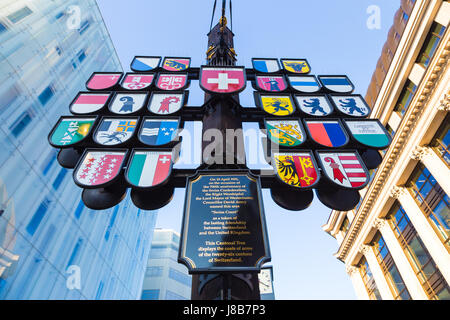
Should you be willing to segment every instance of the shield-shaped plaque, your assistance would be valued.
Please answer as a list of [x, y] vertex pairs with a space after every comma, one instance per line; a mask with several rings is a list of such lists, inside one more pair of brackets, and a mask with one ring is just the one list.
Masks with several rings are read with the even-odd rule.
[[139, 90], [144, 89], [148, 87], [152, 84], [154, 78], [154, 74], [145, 74], [131, 73], [127, 73], [124, 78], [124, 79], [121, 84], [121, 85], [124, 89], [131, 90]]
[[135, 133], [138, 120], [138, 118], [120, 118], [104, 117], [101, 121], [94, 135], [94, 140], [97, 144], [109, 146], [122, 144], [129, 140]]
[[52, 131], [49, 136], [49, 141], [52, 146], [57, 148], [66, 147], [79, 143], [87, 137], [91, 131], [94, 124], [97, 118], [95, 117], [61, 117]]
[[292, 88], [297, 91], [305, 93], [312, 93], [316, 92], [320, 90], [320, 86], [315, 76], [303, 75], [305, 76], [288, 76], [289, 83], [291, 87]]
[[283, 91], [287, 88], [287, 84], [283, 76], [281, 75], [257, 75], [256, 77], [256, 81], [255, 81], [258, 89], [265, 91], [272, 92], [278, 92]]
[[184, 93], [152, 93], [148, 107], [149, 111], [155, 114], [162, 115], [166, 115], [175, 113], [183, 107], [184, 103]]
[[305, 96], [295, 95], [296, 100], [299, 108], [303, 112], [312, 116], [326, 116], [330, 115], [333, 111], [333, 107], [331, 103], [325, 95], [309, 96]]
[[131, 64], [131, 69], [135, 72], [148, 72], [158, 68], [159, 65], [161, 60], [161, 57], [151, 56], [136, 56], [133, 60]]
[[252, 61], [253, 66], [254, 70], [259, 72], [266, 73], [272, 73], [280, 71], [280, 66], [278, 60], [279, 59], [269, 58], [253, 58]]
[[305, 125], [311, 137], [316, 143], [326, 147], [335, 148], [342, 147], [348, 143], [348, 137], [340, 121], [337, 119], [317, 120], [305, 119]]
[[69, 108], [71, 113], [76, 114], [87, 114], [92, 113], [98, 111], [104, 107], [108, 101], [112, 93], [107, 92], [103, 93], [98, 93], [80, 92], [77, 96], [72, 102]]
[[350, 134], [355, 140], [361, 144], [372, 148], [383, 149], [389, 146], [391, 139], [389, 134], [386, 130], [377, 119], [355, 120], [345, 119], [344, 122]]
[[139, 140], [143, 143], [150, 146], [159, 146], [167, 144], [175, 140], [177, 136], [179, 125], [179, 119], [145, 118], [142, 124], [141, 129], [139, 135]]
[[306, 59], [281, 59], [281, 62], [284, 69], [285, 70], [291, 73], [304, 74], [308, 74], [311, 70], [311, 69]]
[[170, 151], [135, 150], [134, 150], [128, 164], [125, 176], [127, 181], [134, 187], [143, 188], [155, 187], [162, 184], [167, 181], [170, 176], [172, 168], [172, 152]]
[[266, 112], [273, 115], [278, 116], [288, 116], [294, 113], [295, 109], [293, 101], [290, 95], [268, 95], [260, 94], [259, 97], [259, 103], [262, 109]]
[[265, 119], [265, 126], [267, 131], [267, 135], [271, 141], [285, 147], [296, 147], [302, 144], [306, 139], [306, 135], [301, 124], [299, 120], [292, 119], [280, 120], [275, 119], [271, 120]]
[[319, 181], [319, 171], [311, 151], [300, 151], [298, 152], [275, 152], [273, 155], [273, 165], [278, 178], [285, 183], [291, 186], [299, 188], [311, 188]]
[[120, 173], [126, 156], [127, 150], [120, 149], [112, 150], [103, 150], [87, 149], [75, 169], [73, 175], [75, 183], [81, 187], [88, 188], [105, 186], [110, 183], [118, 177]]
[[246, 76], [244, 67], [212, 67], [202, 66], [200, 73], [200, 87], [205, 91], [211, 93], [218, 93], [227, 94], [236, 93], [240, 92], [245, 89], [246, 85]]
[[321, 75], [323, 76], [318, 76], [318, 78], [322, 86], [332, 92], [341, 93], [349, 93], [353, 92], [354, 88], [354, 86], [351, 82], [347, 76], [335, 76]]
[[156, 86], [160, 89], [169, 91], [178, 90], [184, 88], [187, 84], [187, 74], [159, 74]]
[[92, 74], [90, 78], [86, 83], [86, 88], [90, 90], [107, 90], [112, 88], [119, 83], [120, 78], [122, 77], [123, 73], [97, 73], [97, 72]]
[[366, 117], [369, 115], [371, 110], [363, 98], [359, 95], [352, 95], [340, 96], [332, 95], [331, 98], [335, 105], [338, 110], [343, 114], [355, 117]]
[[144, 105], [148, 95], [147, 93], [131, 93], [117, 92], [109, 105], [109, 110], [114, 113], [123, 115], [124, 114], [131, 114], [141, 110]]
[[317, 157], [322, 169], [328, 179], [332, 182], [344, 188], [356, 189], [360, 189], [365, 187], [369, 181], [369, 174], [364, 164], [359, 155], [356, 151], [335, 152], [317, 151]]
[[190, 67], [190, 63], [191, 59], [189, 58], [178, 58], [166, 57], [164, 60], [162, 67], [164, 70], [171, 71], [182, 71], [186, 70]]

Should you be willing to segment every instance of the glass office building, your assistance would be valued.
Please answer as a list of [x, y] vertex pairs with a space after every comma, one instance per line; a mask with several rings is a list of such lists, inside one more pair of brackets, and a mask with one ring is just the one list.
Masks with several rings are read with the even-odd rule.
[[1, 0], [0, 5], [0, 168], [0, 299], [139, 299], [156, 218], [156, 212], [137, 209], [128, 197], [119, 205], [108, 210], [96, 211], [85, 208], [81, 200], [81, 189], [75, 186], [72, 177], [72, 171], [60, 167], [56, 160], [57, 152], [48, 145], [47, 135], [60, 116], [69, 113], [69, 103], [79, 91], [85, 90], [85, 82], [93, 71], [123, 71], [95, 1], [91, 0], [37, 0], [33, 1], [17, 0]]
[[190, 300], [191, 296], [191, 292], [192, 276], [188, 274], [187, 268], [183, 265], [177, 262], [180, 239], [180, 235], [176, 231], [165, 229], [155, 229], [154, 233], [146, 272], [144, 280], [143, 289], [141, 299], [144, 300]]

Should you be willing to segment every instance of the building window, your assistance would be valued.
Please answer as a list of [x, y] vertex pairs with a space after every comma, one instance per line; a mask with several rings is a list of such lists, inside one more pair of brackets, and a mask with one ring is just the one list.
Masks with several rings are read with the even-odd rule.
[[166, 291], [165, 300], [187, 300], [186, 298], [169, 290]]
[[49, 86], [45, 89], [44, 89], [38, 97], [38, 98], [42, 105], [48, 104], [47, 103], [54, 95], [54, 89], [50, 86]]
[[358, 265], [363, 282], [367, 290], [370, 299], [373, 300], [382, 300], [381, 296], [378, 289], [371, 271], [367, 261], [364, 256]]
[[386, 125], [386, 129], [391, 136], [393, 138], [395, 134], [395, 130], [388, 124]]
[[170, 268], [169, 271], [169, 278], [170, 278], [185, 285], [189, 287], [191, 286], [191, 277], [179, 271], [172, 268]]
[[393, 294], [395, 300], [411, 300], [411, 297], [398, 270], [387, 246], [380, 232], [377, 232], [374, 239], [372, 247], [382, 270], [385, 276], [386, 280], [390, 287]]
[[80, 201], [75, 211], [74, 210], [74, 215], [78, 220], [80, 217], [82, 212], [85, 207], [84, 202], [83, 204], [83, 200], [80, 200]]
[[408, 80], [407, 80], [398, 100], [396, 106], [394, 107], [394, 111], [398, 112], [401, 116], [404, 116], [411, 102], [417, 87], [412, 81]]
[[450, 299], [450, 290], [446, 281], [437, 267], [427, 249], [418, 235], [407, 214], [397, 201], [391, 209], [388, 216], [391, 227], [395, 234], [407, 257], [411, 263], [418, 278], [422, 286], [430, 299]]
[[31, 121], [32, 119], [31, 115], [28, 112], [24, 112], [17, 118], [9, 128], [10, 129], [13, 136], [17, 138], [25, 129]]
[[449, 131], [450, 127], [450, 117], [448, 114], [443, 122], [441, 126], [438, 130], [433, 140], [431, 145], [439, 156], [443, 159], [448, 166], [450, 166], [450, 135]]
[[26, 6], [22, 8], [11, 14], [7, 16], [10, 21], [14, 23], [16, 23], [28, 16], [32, 14], [34, 12], [28, 7]]
[[48, 209], [48, 207], [50, 204], [50, 200], [46, 197], [41, 203], [28, 224], [26, 228], [26, 230], [30, 235], [34, 235], [35, 232], [39, 226]]
[[156, 289], [152, 290], [144, 290], [142, 291], [141, 300], [158, 300], [159, 298], [159, 296], [160, 290]]
[[73, 264], [77, 258], [79, 254], [80, 250], [81, 247], [83, 243], [83, 239], [79, 238], [76, 244], [75, 245], [71, 255], [69, 259], [67, 264], [67, 268]]
[[450, 201], [448, 196], [428, 170], [423, 164], [419, 163], [414, 170], [408, 183], [408, 187], [417, 203], [431, 223], [431, 224], [443, 241], [446, 246], [450, 246], [449, 240], [450, 232], [449, 228], [450, 222]]
[[163, 273], [163, 267], [159, 266], [155, 266], [151, 267], [148, 267], [146, 270], [146, 277], [162, 277]]
[[84, 32], [85, 32], [90, 25], [90, 22], [87, 20], [83, 22], [78, 30], [81, 36]]
[[86, 58], [86, 54], [84, 50], [80, 50], [77, 54], [78, 60], [80, 63]]
[[349, 224], [350, 225], [348, 217], [346, 216], [343, 221], [341, 225], [339, 230], [343, 232], [345, 234], [346, 234], [349, 228]]
[[61, 184], [65, 177], [68, 171], [67, 169], [63, 168], [62, 168], [54, 181], [52, 185], [55, 190], [57, 190]]
[[445, 32], [445, 27], [436, 22], [434, 22], [431, 27], [429, 32], [420, 51], [418, 56], [417, 63], [421, 64], [426, 68], [429, 64]]
[[0, 34], [7, 31], [7, 29], [6, 25], [1, 22], [0, 23]]

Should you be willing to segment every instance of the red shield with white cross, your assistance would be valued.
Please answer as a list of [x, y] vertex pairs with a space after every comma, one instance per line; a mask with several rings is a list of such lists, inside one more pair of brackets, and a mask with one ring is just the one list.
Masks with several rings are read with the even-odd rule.
[[207, 92], [214, 93], [220, 93], [225, 94], [236, 93], [240, 92], [246, 88], [246, 82], [245, 67], [202, 67], [200, 75], [200, 85], [203, 90]]

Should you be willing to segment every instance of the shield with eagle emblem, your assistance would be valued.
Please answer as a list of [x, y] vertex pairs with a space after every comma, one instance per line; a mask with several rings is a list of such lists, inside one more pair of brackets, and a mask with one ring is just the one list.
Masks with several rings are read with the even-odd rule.
[[278, 178], [283, 182], [293, 187], [302, 188], [311, 188], [316, 185], [319, 179], [319, 171], [311, 151], [301, 151], [299, 152], [275, 152], [271, 160]]
[[303, 128], [301, 124], [298, 120], [265, 120], [265, 126], [267, 131], [267, 135], [271, 141], [285, 147], [296, 147], [302, 144], [306, 140], [306, 136], [304, 132]]

